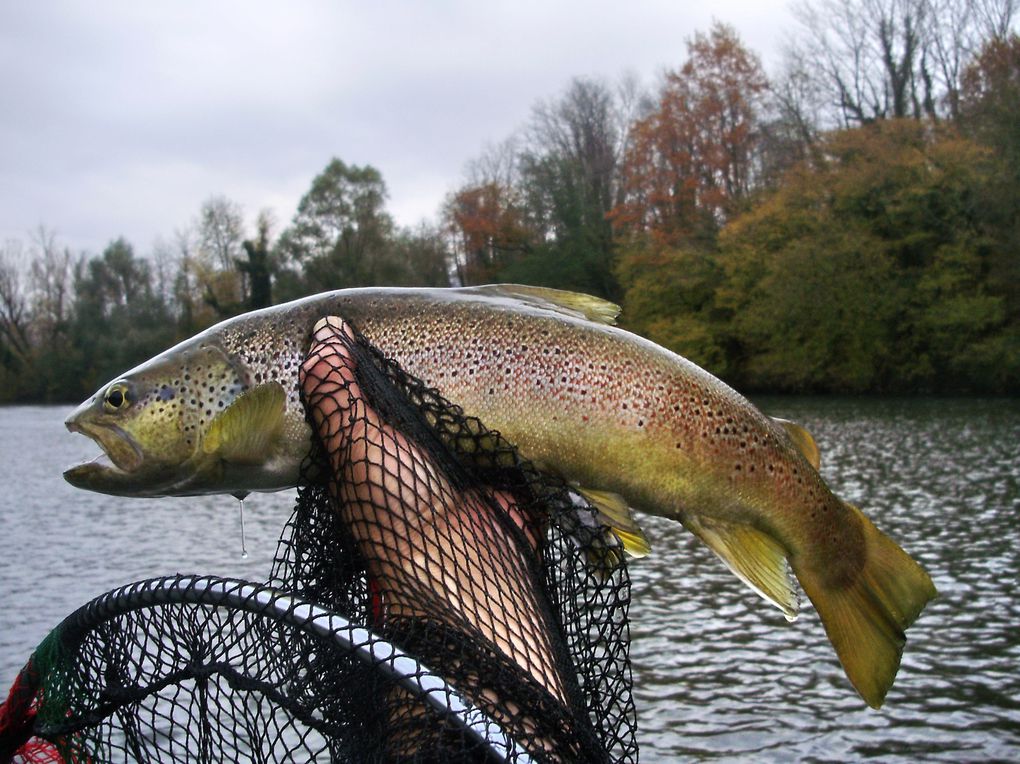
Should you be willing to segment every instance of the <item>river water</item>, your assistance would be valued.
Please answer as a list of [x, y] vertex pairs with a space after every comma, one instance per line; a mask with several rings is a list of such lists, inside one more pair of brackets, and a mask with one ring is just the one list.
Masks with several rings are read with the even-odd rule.
[[[940, 593], [910, 631], [899, 677], [880, 712], [868, 709], [848, 684], [809, 602], [803, 601], [801, 618], [792, 624], [748, 590], [678, 524], [653, 518], [643, 520], [654, 553], [633, 565], [632, 649], [642, 762], [714, 759], [729, 761], [934, 760], [1020, 760], [1020, 404], [1016, 401], [775, 398], [758, 401], [766, 412], [805, 424], [823, 449], [823, 475], [841, 497], [859, 506], [929, 570]], [[242, 560], [237, 501], [226, 497], [147, 500], [118, 499], [75, 490], [61, 480], [62, 468], [96, 454], [93, 444], [62, 429], [66, 409], [55, 407], [0, 408], [0, 694], [8, 687], [35, 646], [64, 616], [95, 595], [131, 581], [182, 571], [265, 580], [293, 494], [255, 495], [245, 503], [248, 558]]]

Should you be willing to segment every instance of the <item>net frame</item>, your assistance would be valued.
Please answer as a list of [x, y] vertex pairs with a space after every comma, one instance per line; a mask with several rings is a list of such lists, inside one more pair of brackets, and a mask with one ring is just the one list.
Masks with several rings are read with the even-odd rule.
[[[509, 759], [531, 763], [531, 757], [490, 718], [464, 698], [462, 694], [412, 656], [370, 630], [316, 604], [265, 585], [237, 579], [203, 575], [177, 575], [139, 581], [102, 594], [69, 615], [37, 649], [15, 683], [29, 693], [36, 715], [31, 734], [53, 743], [64, 761], [80, 760], [84, 752], [90, 760], [109, 760], [81, 739], [93, 737], [90, 730], [117, 713], [120, 708], [152, 696], [154, 689], [169, 682], [180, 683], [186, 678], [182, 671], [166, 672], [112, 699], [105, 688], [93, 693], [50, 683], [51, 678], [88, 685], [88, 677], [67, 669], [79, 661], [86, 640], [96, 637], [99, 629], [130, 614], [172, 606], [225, 609], [231, 619], [243, 614], [269, 619], [274, 630], [281, 625], [292, 627], [318, 643], [334, 645], [342, 654], [383, 675], [430, 707], [432, 711], [470, 740], [484, 762], [500, 762]], [[288, 700], [275, 683], [232, 672], [230, 666], [220, 666], [214, 669], [230, 682], [241, 682], [248, 690], [257, 687], [276, 704], [288, 706], [299, 720], [328, 739], [336, 722]], [[41, 688], [66, 700], [57, 707], [45, 708]], [[205, 667], [196, 665], [187, 671], [193, 676], [204, 673]], [[0, 749], [0, 754], [12, 758], [15, 751]]]

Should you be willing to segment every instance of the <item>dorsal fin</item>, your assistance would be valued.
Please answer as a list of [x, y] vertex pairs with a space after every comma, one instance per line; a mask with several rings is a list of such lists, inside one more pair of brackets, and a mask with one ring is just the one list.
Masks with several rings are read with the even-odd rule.
[[581, 293], [535, 286], [512, 284], [495, 284], [467, 288], [463, 290], [491, 296], [512, 299], [540, 308], [557, 312], [577, 318], [584, 318], [593, 322], [614, 325], [621, 310], [620, 306], [601, 298]]
[[773, 421], [782, 427], [801, 453], [817, 471], [820, 466], [820, 451], [813, 437], [804, 427], [788, 420], [773, 417]]
[[237, 463], [259, 463], [267, 459], [282, 427], [287, 393], [279, 382], [267, 382], [245, 391], [211, 421], [202, 441], [202, 451], [228, 462]]

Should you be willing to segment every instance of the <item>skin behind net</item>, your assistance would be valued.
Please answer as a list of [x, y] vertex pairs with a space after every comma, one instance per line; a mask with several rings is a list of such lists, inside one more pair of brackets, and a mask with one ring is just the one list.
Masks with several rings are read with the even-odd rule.
[[[593, 509], [565, 484], [520, 457], [511, 445], [344, 329], [336, 333], [333, 353], [321, 352], [307, 361], [306, 400], [319, 415], [311, 423], [320, 434], [303, 466], [295, 511], [284, 532], [269, 581], [265, 585], [181, 576], [138, 583], [101, 597], [69, 616], [34, 653], [0, 715], [0, 762], [6, 741], [22, 741], [26, 729], [35, 735], [22, 761], [492, 761], [493, 753], [542, 761], [637, 761], [628, 644], [629, 581], [618, 542], [599, 527]], [[309, 630], [309, 608], [308, 602], [367, 627], [345, 632], [366, 651], [390, 643], [419, 661], [417, 671], [439, 676], [501, 728], [504, 747], [492, 747], [436, 702], [425, 702], [404, 675], [352, 657], [350, 650]]]
[[[342, 402], [345, 414], [318, 428], [324, 435], [307, 463], [290, 542], [283, 544], [273, 579], [305, 596], [356, 616], [439, 673], [499, 723], [534, 756], [551, 760], [590, 761], [636, 758], [628, 646], [629, 580], [621, 564], [607, 575], [591, 561], [605, 558], [606, 537], [594, 520], [594, 512], [561, 482], [522, 459], [509, 443], [382, 356], [362, 340], [338, 333], [348, 363], [309, 375], [307, 400], [325, 409], [321, 396]], [[399, 692], [373, 696], [371, 716], [388, 731], [390, 754], [458, 745], [437, 734], [435, 725]], [[338, 474], [338, 482], [324, 483], [311, 475]]]

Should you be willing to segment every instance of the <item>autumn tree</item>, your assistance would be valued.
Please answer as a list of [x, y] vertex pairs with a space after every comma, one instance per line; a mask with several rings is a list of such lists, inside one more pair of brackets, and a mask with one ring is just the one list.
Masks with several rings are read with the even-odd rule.
[[1007, 314], [1004, 287], [988, 281], [990, 261], [995, 257], [992, 226], [981, 203], [987, 192], [991, 158], [986, 150], [945, 130], [934, 131], [913, 120], [889, 120], [878, 124], [825, 136], [821, 161], [807, 162], [789, 175], [786, 183], [752, 209], [731, 221], [721, 238], [720, 262], [726, 273], [717, 291], [717, 306], [728, 313], [734, 379], [747, 388], [851, 392], [878, 391], [1005, 392], [1020, 385], [1020, 349], [1016, 322]]
[[1000, 285], [1007, 298], [1009, 315], [1020, 321], [1020, 36], [1011, 35], [991, 40], [972, 61], [964, 73], [961, 95], [961, 125], [966, 134], [991, 149], [996, 159], [988, 195], [982, 200], [982, 207], [996, 219], [996, 236], [989, 265], [989, 279]]
[[1020, 170], [1020, 63], [1020, 36], [1012, 34], [1007, 37], [991, 39], [968, 65], [962, 77], [961, 110], [961, 123], [965, 131], [976, 139], [994, 149], [1016, 170]]
[[735, 210], [753, 188], [757, 179], [756, 152], [760, 137], [759, 115], [768, 85], [757, 57], [743, 46], [732, 27], [716, 23], [708, 34], [697, 34], [688, 44], [688, 59], [680, 69], [667, 74], [656, 109], [634, 126], [631, 145], [624, 160], [622, 171], [625, 200], [612, 211], [616, 224], [625, 231], [650, 233], [665, 245], [689, 242], [711, 243], [720, 224]]
[[714, 255], [717, 230], [746, 203], [760, 178], [761, 113], [768, 85], [757, 58], [741, 44], [732, 28], [716, 23], [708, 34], [697, 34], [688, 44], [688, 59], [679, 70], [667, 74], [655, 110], [635, 124], [622, 169], [624, 199], [611, 213], [622, 240], [615, 270], [623, 289], [626, 324], [722, 374], [727, 360], [725, 327], [720, 324], [714, 296], [721, 274]]
[[727, 378], [731, 370], [727, 324], [721, 320], [716, 305], [716, 293], [722, 273], [714, 251], [687, 242], [666, 246], [648, 236], [632, 240], [616, 264], [616, 274], [625, 293], [625, 309], [621, 318], [627, 328], [681, 354], [721, 377]]
[[532, 231], [525, 224], [523, 207], [514, 188], [495, 181], [490, 181], [477, 185], [469, 185], [453, 193], [445, 203], [443, 213], [446, 228], [454, 244], [455, 267], [459, 282], [464, 285], [479, 284], [499, 280], [502, 270], [531, 250], [533, 239]]

